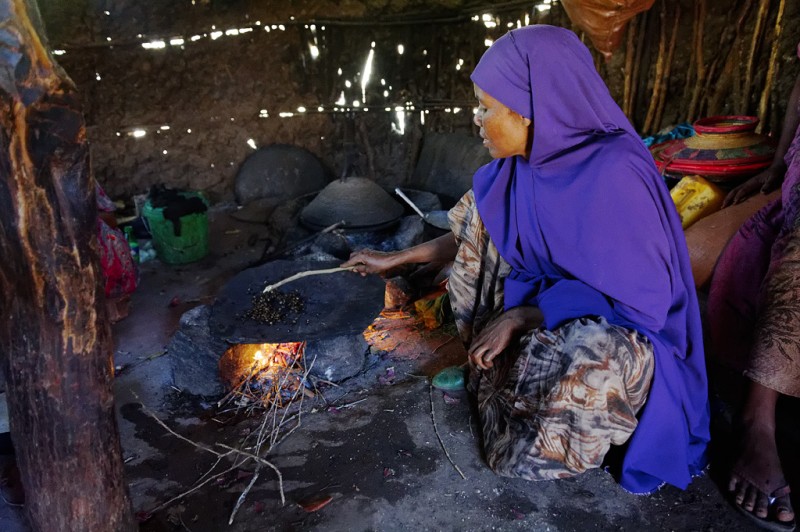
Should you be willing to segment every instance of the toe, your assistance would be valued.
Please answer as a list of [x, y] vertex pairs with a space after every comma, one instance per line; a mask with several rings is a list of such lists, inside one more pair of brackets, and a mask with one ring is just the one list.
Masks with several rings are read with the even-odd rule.
[[740, 479], [737, 475], [733, 474], [732, 474], [729, 480], [728, 486], [728, 490], [729, 492], [733, 492], [737, 491], [737, 488], [740, 483]]
[[741, 506], [748, 511], [752, 512], [755, 506], [756, 499], [759, 491], [752, 486], [748, 486], [744, 497]]
[[[757, 517], [762, 518], [766, 518], [768, 514], [769, 506], [769, 499], [765, 493], [761, 492], [757, 492], [755, 500], [755, 504], [752, 511]], [[754, 488], [752, 491], [756, 491]]]
[[790, 499], [789, 494], [776, 499], [774, 503], [775, 513], [775, 517], [778, 521], [785, 522], [789, 522], [793, 520], [795, 516]]
[[735, 495], [735, 501], [737, 505], [742, 506], [743, 503], [747, 494], [748, 483], [737, 479], [734, 486], [733, 491]]

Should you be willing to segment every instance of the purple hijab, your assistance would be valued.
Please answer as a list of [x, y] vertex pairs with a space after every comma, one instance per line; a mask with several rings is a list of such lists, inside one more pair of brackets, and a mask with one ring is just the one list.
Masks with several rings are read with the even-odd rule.
[[610, 323], [632, 328], [648, 336], [655, 348], [655, 372], [648, 400], [639, 416], [639, 424], [628, 443], [619, 480], [623, 487], [634, 493], [650, 493], [665, 482], [684, 489], [705, 464], [705, 451], [709, 437], [709, 410], [701, 324], [689, 259], [679, 217], [650, 155], [596, 71], [589, 51], [570, 30], [537, 24], [514, 30], [497, 40], [484, 55], [470, 77], [478, 87], [505, 105], [533, 121], [534, 135], [530, 159], [519, 156], [494, 161], [479, 169], [472, 180], [478, 211], [494, 244], [513, 270], [505, 282], [505, 309], [527, 304], [540, 307], [549, 330], [582, 316], [604, 316]]

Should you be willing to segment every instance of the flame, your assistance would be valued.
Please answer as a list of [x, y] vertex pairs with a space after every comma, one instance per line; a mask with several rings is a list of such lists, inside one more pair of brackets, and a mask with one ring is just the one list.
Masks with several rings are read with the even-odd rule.
[[283, 407], [284, 401], [290, 401], [304, 385], [305, 376], [303, 366], [303, 358], [306, 342], [292, 342], [290, 343], [264, 344], [241, 344], [230, 347], [222, 356], [219, 363], [220, 378], [231, 391], [231, 396], [238, 396], [240, 405], [256, 403], [266, 407], [271, 402]]

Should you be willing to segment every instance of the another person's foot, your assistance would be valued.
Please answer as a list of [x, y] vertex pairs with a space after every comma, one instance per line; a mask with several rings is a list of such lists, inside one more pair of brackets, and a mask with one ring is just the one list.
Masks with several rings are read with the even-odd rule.
[[739, 508], [766, 523], [778, 525], [778, 529], [792, 530], [795, 516], [790, 500], [789, 487], [785, 479], [781, 465], [774, 434], [774, 427], [758, 423], [747, 423], [744, 429], [741, 453], [732, 471], [728, 488]]

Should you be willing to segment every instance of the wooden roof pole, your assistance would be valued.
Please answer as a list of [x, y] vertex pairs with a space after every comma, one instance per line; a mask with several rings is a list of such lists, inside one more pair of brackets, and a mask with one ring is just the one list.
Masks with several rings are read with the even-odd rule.
[[111, 335], [103, 301], [96, 232], [95, 195], [80, 99], [71, 80], [53, 60], [43, 41], [39, 13], [35, 0], [0, 0], [0, 20], [4, 21], [0, 41], [0, 352], [6, 372], [10, 423], [26, 497], [25, 509], [32, 529], [48, 531], [136, 531], [124, 477], [118, 431], [115, 422], [111, 384], [113, 376]]
[[772, 40], [772, 45], [767, 73], [764, 88], [760, 97], [758, 108], [758, 114], [760, 121], [756, 131], [761, 132], [764, 126], [767, 116], [767, 107], [770, 97], [775, 79], [777, 79], [779, 66], [778, 59], [780, 41], [783, 25], [783, 18], [785, 7], [785, 0], [780, 0]]

